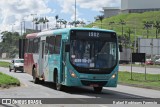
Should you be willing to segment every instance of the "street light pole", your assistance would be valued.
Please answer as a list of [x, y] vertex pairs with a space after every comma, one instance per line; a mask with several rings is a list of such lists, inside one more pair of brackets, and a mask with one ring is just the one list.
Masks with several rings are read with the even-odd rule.
[[34, 29], [34, 16], [38, 14], [31, 14], [32, 17], [33, 15], [33, 21], [32, 19], [33, 25], [33, 31]]
[[12, 24], [12, 33], [14, 32], [14, 29], [13, 26], [16, 24]]
[[23, 21], [24, 25], [23, 24], [24, 34], [25, 32], [25, 20]]
[[75, 28], [76, 26], [76, 0], [75, 1]]
[[21, 37], [22, 35], [22, 20], [21, 22]]

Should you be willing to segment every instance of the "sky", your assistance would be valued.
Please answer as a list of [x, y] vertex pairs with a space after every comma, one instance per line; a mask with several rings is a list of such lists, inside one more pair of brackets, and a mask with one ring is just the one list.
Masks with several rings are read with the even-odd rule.
[[[63, 19], [69, 22], [74, 21], [75, 15], [75, 0], [0, 0], [0, 32], [5, 31], [17, 31], [19, 32], [21, 28], [21, 22], [24, 21], [25, 21], [25, 26], [28, 30], [29, 29], [33, 28], [32, 20], [36, 17], [38, 18], [43, 17], [47, 17], [45, 18], [49, 19], [49, 27], [52, 28], [54, 27], [56, 22], [55, 20], [55, 16], [58, 15], [59, 17], [59, 19]], [[102, 15], [101, 11], [103, 7], [120, 7], [120, 0], [76, 0], [77, 7], [76, 11], [77, 15], [76, 16], [77, 20], [83, 21], [86, 23], [92, 22], [97, 15]]]

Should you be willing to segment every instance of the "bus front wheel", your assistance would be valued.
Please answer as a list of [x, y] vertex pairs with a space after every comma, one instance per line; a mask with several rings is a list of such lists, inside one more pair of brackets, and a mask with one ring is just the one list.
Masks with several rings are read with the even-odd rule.
[[55, 88], [56, 90], [61, 91], [63, 90], [63, 88], [62, 84], [58, 83], [58, 74], [56, 72], [54, 76]]
[[103, 87], [92, 87], [94, 88], [94, 92], [99, 93], [102, 91]]

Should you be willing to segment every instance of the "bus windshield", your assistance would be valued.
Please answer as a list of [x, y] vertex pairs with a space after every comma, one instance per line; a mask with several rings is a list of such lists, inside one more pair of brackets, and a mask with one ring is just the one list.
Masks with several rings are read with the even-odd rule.
[[78, 67], [87, 68], [93, 68], [97, 69], [106, 68], [110, 68], [116, 65], [117, 61], [117, 46], [116, 41], [111, 41], [93, 40], [83, 39], [80, 39], [76, 40], [71, 40], [70, 57], [71, 63], [76, 66]]

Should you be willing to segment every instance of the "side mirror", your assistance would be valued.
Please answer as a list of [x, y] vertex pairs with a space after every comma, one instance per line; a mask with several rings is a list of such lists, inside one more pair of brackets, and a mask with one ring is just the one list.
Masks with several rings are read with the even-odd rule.
[[119, 52], [123, 52], [123, 48], [122, 45], [119, 45]]
[[14, 63], [14, 60], [12, 60], [11, 63]]
[[70, 50], [70, 44], [66, 44], [65, 47], [65, 52], [69, 52]]

